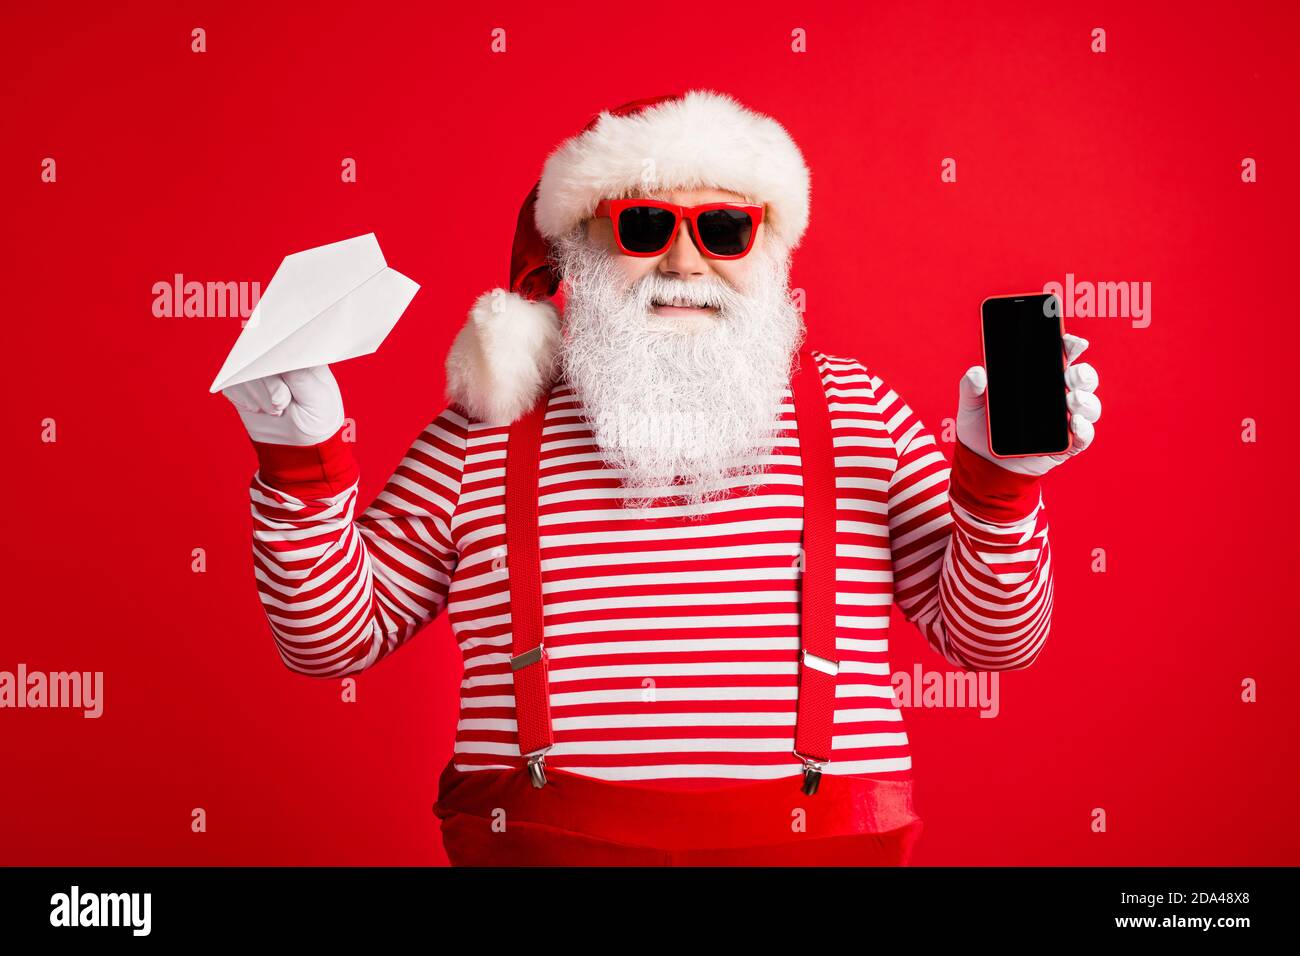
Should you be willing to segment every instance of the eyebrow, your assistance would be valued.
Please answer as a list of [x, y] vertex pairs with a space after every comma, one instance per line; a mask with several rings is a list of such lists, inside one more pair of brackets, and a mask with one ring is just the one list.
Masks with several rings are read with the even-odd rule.
[[[644, 190], [634, 188], [623, 192], [618, 198], [638, 198], [651, 199], [670, 202], [669, 195], [671, 191], [662, 189]], [[720, 201], [733, 201], [756, 205], [762, 205], [762, 203], [745, 194], [736, 193], [739, 199], [715, 200], [701, 200], [701, 202]]]

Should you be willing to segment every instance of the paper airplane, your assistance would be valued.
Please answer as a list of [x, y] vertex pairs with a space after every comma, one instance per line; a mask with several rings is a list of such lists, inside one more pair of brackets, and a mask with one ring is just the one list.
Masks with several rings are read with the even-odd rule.
[[336, 362], [374, 352], [388, 335], [420, 287], [417, 283], [388, 267], [373, 233], [294, 253], [284, 258], [210, 388], [213, 393], [237, 384], [283, 372]]

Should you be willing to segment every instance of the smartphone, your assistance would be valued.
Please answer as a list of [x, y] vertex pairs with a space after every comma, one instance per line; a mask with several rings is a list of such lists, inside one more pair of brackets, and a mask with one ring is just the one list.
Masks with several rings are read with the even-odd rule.
[[988, 297], [981, 305], [982, 342], [987, 381], [987, 416], [989, 449], [995, 457], [1007, 458], [1064, 453], [1073, 445], [1070, 417], [1066, 401], [1064, 329], [1060, 303], [1055, 294], [1037, 293]]

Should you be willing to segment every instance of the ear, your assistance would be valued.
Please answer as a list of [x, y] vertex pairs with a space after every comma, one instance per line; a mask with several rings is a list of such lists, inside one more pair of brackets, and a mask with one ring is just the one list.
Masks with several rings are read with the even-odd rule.
[[561, 337], [559, 314], [554, 305], [546, 300], [533, 301], [502, 287], [483, 294], [473, 305], [468, 320], [455, 339], [446, 358], [447, 399], [463, 408], [471, 417], [492, 425], [508, 425], [528, 411], [552, 383]]

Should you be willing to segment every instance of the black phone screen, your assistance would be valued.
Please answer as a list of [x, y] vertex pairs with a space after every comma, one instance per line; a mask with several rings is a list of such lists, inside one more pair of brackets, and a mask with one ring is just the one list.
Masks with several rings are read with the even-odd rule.
[[1070, 444], [1064, 373], [1064, 345], [1062, 337], [1059, 300], [1051, 294], [996, 297], [985, 300], [982, 306], [984, 356], [988, 382], [987, 400], [991, 450], [996, 454], [1006, 456], [1063, 453]]

